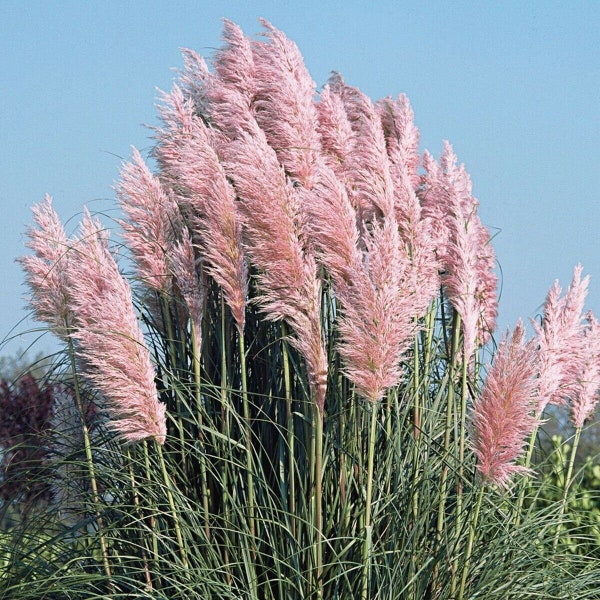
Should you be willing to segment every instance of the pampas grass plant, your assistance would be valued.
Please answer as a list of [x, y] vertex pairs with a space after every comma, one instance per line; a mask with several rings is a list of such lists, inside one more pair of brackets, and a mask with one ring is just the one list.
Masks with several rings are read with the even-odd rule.
[[[36, 226], [27, 232], [32, 255], [22, 258], [33, 312], [63, 341], [65, 358], [42, 383], [65, 390], [34, 439], [52, 458], [47, 469], [34, 471], [52, 495], [42, 511], [13, 525], [0, 536], [0, 598], [106, 598], [296, 600], [312, 599], [599, 598], [600, 554], [569, 514], [576, 491], [573, 465], [579, 436], [597, 401], [600, 384], [599, 326], [593, 314], [581, 318], [587, 283], [578, 267], [564, 299], [556, 283], [531, 340], [520, 322], [495, 349], [493, 338], [497, 309], [495, 260], [489, 232], [480, 220], [469, 177], [447, 142], [439, 160], [418, 151], [419, 135], [406, 96], [374, 102], [336, 73], [318, 95], [296, 45], [266, 20], [264, 40], [248, 39], [236, 24], [224, 22], [224, 46], [215, 53], [211, 68], [192, 50], [184, 50], [184, 68], [172, 91], [162, 95], [153, 174], [138, 150], [123, 168], [117, 194], [124, 214], [119, 259], [102, 224], [86, 212], [79, 235], [68, 238], [48, 199], [33, 209]], [[546, 403], [571, 402], [576, 434], [563, 478], [537, 476], [535, 445]], [[2, 448], [18, 457], [18, 441], [11, 433], [18, 402], [5, 388]]]

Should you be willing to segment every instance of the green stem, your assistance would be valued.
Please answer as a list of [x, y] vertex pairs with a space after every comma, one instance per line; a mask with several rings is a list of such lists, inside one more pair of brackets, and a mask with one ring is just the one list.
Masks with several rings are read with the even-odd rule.
[[201, 383], [201, 348], [199, 334], [196, 324], [192, 319], [191, 326], [193, 353], [193, 362], [195, 386], [199, 444], [200, 444], [200, 471], [202, 494], [202, 507], [204, 515], [204, 527], [207, 540], [211, 540], [210, 519], [210, 511], [209, 507], [210, 495], [208, 484], [206, 457], [204, 449], [203, 416], [202, 388]]
[[[152, 500], [150, 522], [152, 534], [152, 553], [155, 569], [155, 573], [159, 571], [158, 557], [159, 557], [158, 539], [156, 529], [156, 519], [154, 515], [154, 508]], [[147, 440], [143, 440], [144, 460], [146, 479], [149, 483], [152, 481], [150, 462], [150, 455]]]
[[[140, 522], [144, 521], [144, 516], [141, 507], [135, 476], [133, 465], [133, 460], [130, 449], [126, 448], [126, 453], [132, 491], [135, 511]], [[149, 590], [153, 588], [151, 573], [148, 562], [147, 550], [147, 542], [142, 529], [139, 529], [140, 545], [146, 585], [146, 589]]]
[[[174, 383], [178, 378], [178, 367], [177, 352], [171, 316], [170, 304], [169, 299], [166, 293], [162, 293], [161, 298], [163, 317], [167, 333], [168, 350], [170, 354], [170, 363], [171, 371], [170, 375]], [[175, 394], [176, 410], [176, 415], [179, 438], [180, 450], [180, 458], [183, 471], [186, 472], [187, 459], [185, 449], [185, 436], [182, 415], [183, 412], [180, 399], [179, 394]]]
[[316, 537], [315, 542], [316, 570], [317, 598], [320, 600], [323, 598], [323, 548], [322, 501], [322, 461], [323, 439], [323, 411], [320, 407], [313, 403], [316, 424], [314, 422], [315, 448], [315, 521], [314, 525]]
[[[231, 439], [232, 441], [230, 422], [229, 406], [227, 394], [227, 352], [225, 336], [225, 328], [226, 324], [225, 315], [225, 305], [222, 293], [220, 299], [221, 319], [220, 337], [221, 353], [221, 362], [220, 393], [223, 443], [221, 457], [232, 456]], [[229, 584], [231, 584], [231, 577], [229, 561], [229, 548], [231, 545], [229, 522], [231, 517], [230, 512], [229, 479], [230, 460], [223, 460], [222, 489], [222, 497], [225, 528], [224, 560], [226, 572], [226, 577]]]
[[446, 419], [444, 438], [444, 465], [441, 476], [441, 486], [436, 533], [436, 537], [438, 544], [442, 541], [445, 518], [445, 508], [447, 493], [448, 462], [450, 451], [451, 433], [455, 407], [454, 390], [454, 375], [456, 368], [456, 361], [458, 349], [458, 343], [460, 336], [460, 316], [455, 311], [452, 328], [452, 345], [450, 361], [448, 368], [449, 374]]
[[104, 532], [103, 520], [98, 507], [100, 503], [94, 462], [89, 431], [86, 421], [86, 412], [81, 398], [81, 394], [75, 361], [75, 353], [72, 339], [68, 337], [68, 351], [73, 381], [73, 385], [77, 409], [81, 420], [81, 428], [84, 440], [84, 446], [88, 471], [89, 472], [92, 495], [100, 539], [104, 570], [109, 582], [111, 590], [113, 589], [112, 573], [109, 560], [108, 547]]
[[294, 424], [293, 405], [291, 393], [291, 389], [290, 368], [287, 343], [285, 342], [286, 330], [285, 323], [282, 323], [283, 351], [283, 360], [284, 382], [286, 406], [286, 418], [287, 422], [286, 427], [288, 459], [288, 471], [289, 487], [288, 491], [289, 513], [292, 516], [291, 521], [291, 531], [294, 538], [296, 537], [296, 486], [294, 440]]
[[468, 539], [463, 570], [462, 574], [460, 587], [458, 596], [458, 600], [462, 600], [464, 595], [472, 553], [479, 515], [485, 488], [485, 484], [482, 484], [479, 490], [472, 522]]
[[[238, 328], [238, 338], [240, 358], [243, 410], [243, 415], [245, 426], [247, 488], [248, 495], [247, 500], [248, 504], [250, 541], [252, 561], [252, 567], [256, 566], [256, 545], [255, 508], [254, 479], [252, 427], [247, 387], [246, 372], [245, 345], [243, 331]], [[250, 579], [252, 590], [252, 598], [258, 598], [257, 578], [253, 573]]]
[[156, 446], [164, 482], [171, 511], [182, 564], [186, 570], [188, 566], [187, 555], [183, 539], [178, 515], [175, 504], [173, 493], [173, 485], [171, 479], [168, 474], [161, 444], [156, 441]]
[[363, 566], [362, 583], [361, 600], [367, 600], [370, 578], [370, 565], [372, 542], [372, 526], [371, 522], [374, 467], [374, 459], [376, 440], [377, 413], [378, 403], [371, 403], [371, 414], [368, 445], [367, 479], [365, 513], [365, 538], [363, 548]]
[[556, 552], [559, 540], [562, 522], [566, 507], [570, 489], [572, 484], [572, 478], [575, 459], [580, 439], [582, 427], [577, 427], [575, 431], [572, 449], [571, 450], [567, 472], [564, 484], [563, 494], [560, 507], [558, 520], [553, 545], [553, 551]]
[[[525, 477], [519, 484], [519, 493], [515, 509], [514, 524], [517, 528], [520, 525], [525, 496], [530, 486], [529, 479]], [[528, 444], [527, 451], [524, 463], [524, 467], [528, 469], [530, 467], [533, 456], [533, 453], [535, 449], [535, 444], [539, 428], [539, 417], [542, 415], [538, 415], [538, 424], [536, 424], [530, 436]]]
[[248, 396], [246, 374], [245, 349], [244, 335], [242, 331], [238, 330], [238, 335], [240, 358], [242, 392], [243, 406], [243, 414], [245, 423], [246, 435], [246, 458], [247, 478], [248, 498], [249, 520], [249, 527], [252, 538], [255, 538], [255, 511], [254, 488], [253, 482], [254, 476], [253, 472], [252, 435], [251, 419]]
[[416, 522], [418, 513], [419, 493], [419, 487], [416, 479], [420, 470], [419, 465], [422, 418], [422, 416], [419, 381], [419, 349], [418, 338], [415, 336], [414, 345], [414, 356], [412, 386], [413, 386], [412, 395], [413, 399], [413, 435], [414, 439], [413, 448], [413, 464], [412, 466], [414, 475], [413, 486], [412, 509], [413, 522]]
[[[463, 356], [461, 380], [461, 392], [459, 450], [458, 478], [456, 502], [456, 535], [459, 540], [462, 535], [463, 511], [464, 462], [465, 456], [466, 419], [467, 407], [467, 384], [468, 364], [467, 357]], [[458, 571], [458, 555], [454, 562], [453, 574]], [[454, 592], [454, 586], [452, 586], [451, 594]], [[454, 576], [452, 580], [454, 584]]]

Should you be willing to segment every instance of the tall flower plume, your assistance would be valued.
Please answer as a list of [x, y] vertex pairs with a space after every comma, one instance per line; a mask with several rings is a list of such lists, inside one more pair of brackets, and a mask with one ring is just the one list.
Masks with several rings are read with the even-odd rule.
[[[322, 413], [324, 407], [327, 372], [327, 362], [320, 325], [321, 301], [321, 285], [317, 275], [317, 266], [306, 237], [305, 220], [298, 197], [265, 133], [259, 126], [254, 114], [253, 98], [256, 84], [256, 65], [248, 52], [249, 42], [236, 27], [226, 22], [226, 38], [228, 45], [217, 54], [216, 69], [218, 74], [211, 82], [211, 90], [206, 93], [211, 99], [210, 119], [227, 138], [217, 149], [226, 173], [233, 182], [243, 220], [244, 246], [250, 261], [258, 270], [259, 294], [256, 300], [267, 318], [275, 320], [284, 319], [296, 334], [291, 340], [305, 358], [310, 385], [317, 405]], [[235, 64], [247, 74], [243, 77], [230, 72], [230, 64]], [[229, 60], [232, 52], [243, 58], [243, 62]], [[279, 113], [286, 115], [285, 108], [279, 101]]]
[[254, 112], [253, 105], [255, 93], [255, 69], [253, 53], [250, 41], [236, 24], [225, 19], [223, 37], [226, 44], [216, 52], [214, 63], [215, 73], [210, 80], [205, 78], [205, 94], [208, 101], [207, 114], [211, 124], [223, 134], [229, 140], [235, 139], [241, 131], [251, 132]]
[[117, 188], [120, 205], [127, 218], [118, 222], [124, 230], [123, 236], [132, 254], [137, 267], [138, 276], [147, 287], [158, 292], [171, 293], [171, 281], [169, 259], [179, 227], [179, 218], [177, 206], [172, 195], [163, 186], [157, 177], [150, 172], [138, 150], [134, 148], [132, 162], [125, 164], [121, 172], [121, 181]]
[[74, 316], [71, 309], [71, 292], [66, 279], [67, 260], [70, 241], [58, 216], [52, 206], [52, 199], [47, 195], [43, 203], [33, 206], [34, 220], [38, 228], [30, 227], [27, 233], [29, 239], [27, 246], [35, 253], [18, 259], [26, 275], [26, 280], [31, 294], [29, 302], [37, 319], [48, 324], [54, 333], [64, 339], [68, 334], [68, 329], [74, 325]]
[[498, 348], [492, 365], [488, 372], [481, 397], [473, 403], [473, 427], [474, 433], [473, 448], [478, 460], [477, 468], [487, 482], [507, 488], [513, 474], [529, 472], [526, 468], [515, 463], [524, 450], [528, 437], [538, 422], [538, 417], [534, 416], [535, 406], [534, 393], [535, 385], [535, 371], [533, 343], [525, 341], [525, 330], [520, 320], [511, 336], [505, 336]]
[[577, 265], [574, 269], [572, 281], [565, 294], [561, 298], [562, 289], [556, 280], [548, 293], [544, 307], [544, 312], [541, 323], [533, 323], [536, 334], [538, 382], [537, 394], [538, 400], [538, 414], [542, 413], [548, 404], [563, 404], [570, 392], [570, 388], [579, 375], [581, 364], [581, 345], [583, 329], [583, 311], [590, 276], [582, 277], [582, 265]]
[[388, 97], [376, 102], [376, 108], [382, 122], [389, 154], [394, 163], [402, 166], [410, 182], [411, 187], [416, 190], [419, 185], [420, 177], [418, 170], [421, 161], [419, 153], [419, 142], [420, 136], [419, 131], [414, 122], [414, 113], [406, 95], [402, 94], [395, 98]]
[[193, 106], [185, 101], [181, 90], [175, 86], [162, 112], [168, 128], [162, 137], [176, 138], [176, 142], [167, 156], [162, 150], [157, 151], [162, 155], [164, 168], [179, 187], [178, 201], [184, 206], [196, 242], [200, 247], [207, 272], [220, 285], [240, 332], [244, 329], [248, 278], [242, 243], [242, 219], [236, 204], [235, 192], [227, 177], [214, 147], [214, 134], [199, 117], [193, 113]]
[[159, 402], [154, 380], [155, 374], [133, 307], [131, 290], [127, 282], [120, 274], [116, 263], [108, 247], [108, 238], [100, 223], [92, 218], [86, 210], [78, 241], [73, 246], [73, 260], [69, 261], [68, 280], [72, 290], [73, 310], [77, 316], [78, 328], [73, 335], [76, 341], [76, 351], [85, 366], [85, 375], [108, 402], [109, 424], [124, 441], [131, 443], [153, 437], [160, 443], [164, 443], [166, 435], [166, 422], [165, 405]]
[[477, 346], [486, 343], [495, 328], [498, 304], [496, 295], [497, 277], [494, 272], [495, 256], [488, 233], [477, 214], [478, 201], [473, 197], [470, 178], [463, 166], [459, 166], [451, 145], [446, 142], [439, 164], [427, 153], [423, 159], [426, 172], [420, 193], [423, 204], [424, 215], [437, 225], [432, 231], [436, 241], [436, 249], [443, 273], [442, 280], [451, 303], [461, 317], [464, 340], [464, 353], [466, 357], [471, 357]]
[[375, 106], [381, 120], [385, 137], [394, 192], [394, 209], [402, 242], [410, 258], [410, 266], [407, 276], [406, 285], [412, 288], [414, 298], [417, 302], [414, 311], [415, 316], [423, 314], [439, 290], [439, 266], [435, 253], [435, 246], [431, 220], [425, 217], [416, 190], [420, 182], [418, 170], [420, 163], [420, 156], [418, 150], [419, 132], [414, 123], [413, 112], [406, 96], [402, 95], [396, 99], [386, 98], [377, 102]]
[[377, 213], [387, 215], [391, 213], [394, 205], [393, 188], [382, 123], [371, 100], [357, 88], [347, 85], [339, 74], [334, 74], [329, 83], [331, 91], [340, 97], [345, 108], [350, 125], [354, 133], [355, 143], [346, 158], [346, 176], [348, 180], [348, 193], [359, 214], [359, 218], [370, 222]]
[[284, 167], [291, 178], [310, 188], [314, 181], [316, 165], [319, 159], [321, 147], [319, 135], [317, 131], [317, 115], [314, 103], [316, 85], [309, 75], [297, 46], [282, 33], [266, 21], [262, 19], [268, 42], [256, 42], [253, 46], [256, 91], [254, 101], [254, 106], [257, 122], [264, 132], [271, 147], [275, 149], [279, 161]]
[[577, 428], [581, 428], [587, 420], [593, 413], [600, 398], [599, 394], [600, 390], [600, 324], [591, 311], [587, 315], [587, 323], [581, 339], [582, 350], [581, 354], [582, 358], [581, 370], [576, 380], [571, 393], [571, 412], [573, 425]]
[[260, 293], [257, 299], [259, 305], [269, 319], [277, 320], [282, 319], [289, 323], [296, 334], [292, 341], [306, 360], [309, 379], [317, 405], [323, 411], [327, 381], [327, 359], [323, 343], [320, 324], [321, 302], [321, 285], [317, 275], [317, 266], [314, 257], [305, 247], [302, 230], [298, 226], [300, 212], [292, 183], [287, 180], [272, 148], [268, 145], [263, 132], [257, 127], [254, 135], [243, 134], [228, 147], [228, 158], [225, 167], [235, 186], [244, 216], [244, 227], [246, 247], [251, 260], [258, 270]]

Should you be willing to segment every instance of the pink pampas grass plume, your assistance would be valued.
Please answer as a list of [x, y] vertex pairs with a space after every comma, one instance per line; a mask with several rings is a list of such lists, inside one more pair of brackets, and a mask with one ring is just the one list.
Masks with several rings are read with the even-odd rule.
[[[204, 286], [198, 274], [198, 262], [190, 235], [185, 234], [182, 239], [173, 246], [171, 256], [171, 268], [177, 289], [184, 301], [196, 336], [200, 336], [202, 318], [204, 310]], [[196, 339], [199, 346], [201, 341]]]
[[420, 202], [415, 192], [421, 180], [418, 171], [420, 156], [418, 151], [419, 133], [413, 121], [413, 113], [407, 98], [403, 95], [397, 99], [387, 98], [376, 103], [376, 108], [382, 122], [390, 165], [390, 174], [393, 182], [395, 215], [402, 241], [410, 258], [410, 266], [407, 276], [406, 286], [412, 286], [415, 296], [422, 299], [423, 303], [415, 308], [415, 315], [424, 314], [427, 308], [439, 292], [440, 279], [439, 274], [440, 267], [435, 252], [434, 238], [430, 219], [424, 217]]
[[422, 187], [419, 192], [422, 202], [424, 217], [430, 220], [438, 258], [443, 271], [442, 278], [450, 302], [461, 317], [464, 343], [463, 348], [466, 357], [471, 357], [477, 346], [486, 343], [495, 328], [498, 301], [496, 296], [497, 278], [494, 272], [495, 256], [488, 233], [477, 214], [478, 201], [473, 197], [470, 178], [463, 165], [458, 166], [456, 157], [450, 144], [446, 141], [439, 165], [427, 152], [424, 157], [425, 174]]
[[348, 156], [346, 168], [348, 183], [348, 193], [361, 218], [368, 222], [378, 213], [386, 215], [394, 210], [393, 183], [391, 178], [384, 134], [381, 121], [371, 100], [357, 88], [347, 85], [339, 74], [335, 74], [329, 81], [331, 92], [338, 94], [342, 100], [350, 124], [354, 133], [355, 141], [352, 151]]
[[372, 402], [378, 401], [387, 390], [398, 383], [402, 374], [401, 359], [416, 332], [413, 298], [404, 281], [405, 274], [408, 264], [408, 256], [402, 252], [399, 241], [397, 226], [393, 219], [388, 219], [381, 225], [374, 223], [370, 237], [366, 239], [366, 249], [368, 253], [368, 268], [366, 273], [357, 273], [349, 287], [338, 286], [343, 315], [340, 325], [340, 337], [339, 351], [344, 360], [346, 375], [355, 383], [358, 392]]
[[574, 427], [581, 428], [593, 413], [600, 398], [599, 394], [600, 388], [600, 324], [591, 311], [587, 314], [587, 323], [581, 341], [581, 354], [582, 360], [581, 370], [574, 385], [571, 395], [571, 414]]
[[75, 320], [71, 308], [71, 292], [66, 279], [68, 253], [71, 243], [58, 216], [52, 206], [52, 199], [47, 194], [45, 201], [33, 207], [34, 220], [38, 228], [30, 227], [27, 232], [27, 247], [34, 251], [34, 255], [26, 256], [17, 259], [26, 274], [26, 281], [30, 291], [29, 303], [37, 320], [47, 323], [58, 337], [65, 339]]
[[343, 360], [344, 372], [362, 396], [373, 402], [378, 401], [389, 388], [397, 384], [402, 374], [401, 359], [416, 331], [416, 307], [423, 304], [422, 300], [415, 298], [412, 290], [405, 280], [410, 261], [401, 244], [394, 215], [389, 215], [382, 223], [374, 222], [368, 235], [361, 240], [354, 209], [343, 185], [327, 167], [323, 166], [316, 185], [312, 190], [299, 190], [309, 216], [308, 225], [319, 262], [326, 268], [331, 278], [335, 296], [341, 306], [339, 322], [340, 336], [338, 350]]
[[419, 150], [420, 133], [414, 122], [414, 114], [407, 96], [402, 94], [395, 98], [388, 97], [376, 102], [375, 106], [382, 122], [383, 128], [388, 149], [388, 153], [395, 164], [401, 165], [409, 180], [413, 190], [417, 189], [420, 183], [420, 175], [418, 171], [421, 161]]
[[233, 181], [243, 213], [246, 250], [257, 269], [260, 293], [256, 301], [268, 318], [274, 320], [284, 319], [297, 334], [291, 341], [305, 358], [312, 392], [319, 410], [323, 412], [327, 382], [327, 359], [322, 339], [320, 322], [321, 308], [321, 285], [317, 275], [317, 267], [314, 257], [305, 245], [305, 233], [302, 229], [302, 216], [294, 188], [279, 164], [274, 150], [268, 145], [264, 132], [255, 125], [253, 136], [242, 132], [238, 139], [227, 146], [226, 172]]
[[544, 313], [541, 323], [532, 322], [536, 333], [538, 382], [537, 396], [538, 400], [538, 412], [540, 416], [548, 404], [564, 404], [564, 398], [569, 395], [570, 387], [579, 375], [581, 364], [581, 338], [583, 330], [583, 311], [590, 276], [581, 278], [582, 266], [578, 264], [574, 269], [572, 282], [562, 298], [558, 280], [554, 282], [548, 293], [544, 307]]
[[280, 163], [284, 166], [289, 176], [309, 189], [314, 182], [315, 167], [321, 150], [319, 135], [317, 131], [317, 117], [314, 101], [316, 85], [310, 76], [304, 64], [303, 58], [296, 45], [267, 21], [263, 19], [261, 23], [265, 28], [268, 42], [257, 42], [252, 45], [254, 59], [256, 92], [254, 100], [254, 108], [257, 122], [265, 134], [270, 146], [275, 149]]
[[184, 63], [184, 67], [178, 79], [179, 86], [183, 90], [185, 97], [189, 99], [194, 105], [198, 114], [205, 116], [209, 113], [207, 109], [209, 102], [206, 96], [206, 92], [207, 86], [213, 75], [210, 72], [203, 57], [199, 55], [196, 51], [186, 48], [182, 48], [181, 50]]
[[210, 80], [205, 80], [205, 94], [209, 101], [208, 114], [211, 125], [217, 129], [229, 140], [235, 139], [241, 131], [252, 132], [254, 117], [253, 104], [256, 90], [254, 58], [250, 40], [245, 37], [241, 29], [235, 24], [225, 19], [223, 37], [225, 45], [217, 51], [213, 62], [215, 73]]
[[[247, 271], [242, 244], [242, 221], [236, 202], [235, 190], [229, 182], [214, 147], [214, 135], [199, 117], [190, 112], [184, 115], [186, 108], [182, 103], [183, 97], [176, 87], [170, 97], [172, 106], [181, 108], [172, 110], [180, 115], [180, 128], [175, 127], [176, 118], [173, 114], [169, 119], [178, 141], [174, 144], [169, 156], [164, 158], [164, 166], [179, 188], [178, 200], [184, 206], [208, 273], [221, 286], [226, 301], [231, 310], [240, 332], [244, 330], [246, 298], [248, 293]], [[168, 107], [162, 113], [168, 114]], [[192, 111], [189, 105], [186, 110]], [[185, 133], [179, 135], [178, 130]]]
[[153, 291], [171, 293], [171, 278], [169, 258], [176, 237], [181, 226], [177, 206], [173, 197], [149, 170], [137, 149], [133, 148], [133, 161], [125, 164], [121, 172], [121, 181], [117, 188], [117, 193], [121, 208], [128, 219], [119, 221], [124, 232], [123, 237], [132, 254], [137, 267], [137, 273], [142, 282]]
[[121, 275], [108, 247], [108, 239], [99, 222], [93, 220], [86, 210], [78, 242], [73, 248], [73, 260], [69, 262], [68, 278], [72, 291], [74, 312], [77, 316], [78, 330], [72, 335], [76, 341], [76, 351], [85, 366], [86, 376], [107, 401], [109, 424], [125, 442], [132, 443], [149, 438], [155, 438], [160, 444], [164, 443], [166, 435], [166, 422], [165, 405], [159, 401], [154, 381], [155, 373], [133, 307], [131, 290], [127, 282]]
[[321, 139], [322, 157], [327, 165], [345, 185], [346, 175], [345, 171], [347, 162], [356, 142], [353, 130], [347, 116], [343, 102], [340, 96], [332, 91], [329, 85], [325, 85], [319, 97], [319, 101], [316, 106], [318, 121], [317, 129]]
[[524, 449], [529, 436], [539, 421], [534, 415], [535, 407], [534, 393], [535, 385], [535, 371], [533, 345], [531, 341], [525, 343], [525, 330], [520, 320], [512, 335], [506, 335], [499, 346], [492, 365], [488, 372], [482, 394], [473, 404], [473, 425], [474, 437], [472, 445], [478, 460], [477, 468], [486, 482], [507, 488], [514, 474], [529, 472], [526, 468], [516, 464]]

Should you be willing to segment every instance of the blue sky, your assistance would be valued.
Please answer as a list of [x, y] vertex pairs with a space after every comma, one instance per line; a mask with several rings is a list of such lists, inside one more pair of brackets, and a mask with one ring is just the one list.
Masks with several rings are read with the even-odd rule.
[[[21, 273], [13, 259], [24, 252], [23, 232], [30, 222], [30, 207], [49, 192], [59, 213], [74, 229], [84, 204], [113, 218], [118, 216], [113, 190], [121, 162], [129, 158], [131, 144], [146, 152], [152, 147], [151, 132], [143, 125], [156, 123], [157, 88], [169, 90], [181, 61], [179, 47], [193, 48], [209, 59], [220, 42], [222, 16], [237, 22], [249, 36], [260, 31], [258, 17], [265, 17], [297, 43], [316, 83], [322, 86], [333, 69], [373, 98], [407, 93], [422, 135], [422, 147], [439, 156], [444, 138], [450, 141], [472, 177], [483, 220], [496, 235], [494, 242], [502, 274], [500, 313], [501, 328], [537, 314], [555, 277], [567, 286], [575, 263], [581, 262], [592, 277], [588, 306], [600, 315], [600, 1], [405, 2], [313, 1], [136, 1], [0, 1], [0, 62], [0, 207], [0, 251], [2, 286], [0, 293], [0, 341], [25, 316]], [[32, 336], [21, 336], [7, 344], [0, 353], [9, 353], [31, 342]], [[10, 335], [35, 326], [32, 321], [24, 321]], [[37, 347], [51, 347], [49, 339], [43, 338]]]

